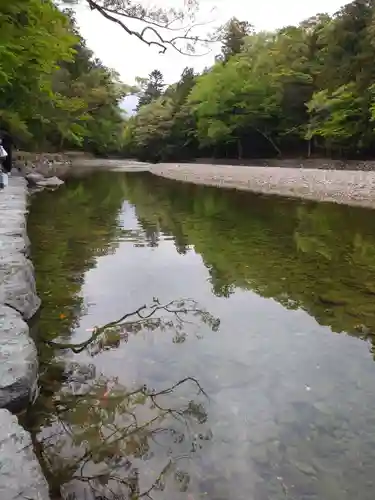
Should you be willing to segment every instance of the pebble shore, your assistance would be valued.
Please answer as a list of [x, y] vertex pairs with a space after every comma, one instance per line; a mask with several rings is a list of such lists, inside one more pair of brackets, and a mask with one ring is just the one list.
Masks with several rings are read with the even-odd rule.
[[198, 184], [210, 185], [225, 188], [232, 188], [266, 194], [270, 194], [314, 200], [340, 203], [350, 205], [357, 205], [375, 208], [375, 171], [359, 171], [286, 168], [257, 166], [252, 167], [225, 165], [191, 164], [157, 164], [150, 165], [148, 170], [154, 174], [168, 178]]

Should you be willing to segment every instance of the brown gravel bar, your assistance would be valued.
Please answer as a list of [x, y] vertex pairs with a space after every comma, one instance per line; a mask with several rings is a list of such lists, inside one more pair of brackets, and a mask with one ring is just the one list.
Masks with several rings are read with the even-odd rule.
[[256, 166], [252, 167], [225, 165], [187, 164], [171, 164], [163, 164], [149, 165], [148, 170], [157, 175], [176, 180], [225, 188], [232, 188], [260, 193], [277, 195], [323, 201], [335, 202], [350, 205], [359, 205], [375, 208], [375, 172], [369, 171], [355, 171], [285, 168]]

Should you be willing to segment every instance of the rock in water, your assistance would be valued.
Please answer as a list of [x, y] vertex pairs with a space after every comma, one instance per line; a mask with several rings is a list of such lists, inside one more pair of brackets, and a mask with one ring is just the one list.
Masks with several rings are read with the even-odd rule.
[[43, 476], [40, 465], [34, 453], [30, 435], [18, 423], [18, 419], [6, 410], [0, 409], [0, 496], [1, 500], [50, 500], [47, 481]]
[[64, 181], [55, 176], [53, 177], [44, 178], [41, 180], [36, 182], [36, 186], [38, 187], [51, 188], [56, 188], [64, 184]]
[[[27, 406], [34, 397], [37, 390], [38, 370], [37, 351], [34, 342], [29, 335], [29, 328], [19, 313], [9, 307], [0, 305], [0, 408], [6, 408], [12, 411], [19, 411]], [[0, 493], [1, 500], [3, 498]]]
[[37, 295], [35, 282], [33, 265], [22, 253], [4, 254], [0, 251], [0, 304], [7, 305], [21, 313], [24, 319], [28, 320], [37, 312], [40, 306], [40, 300]]
[[45, 177], [41, 174], [37, 172], [29, 172], [31, 173], [26, 173], [25, 177], [27, 181], [29, 186], [36, 186], [38, 182], [41, 182], [45, 180]]

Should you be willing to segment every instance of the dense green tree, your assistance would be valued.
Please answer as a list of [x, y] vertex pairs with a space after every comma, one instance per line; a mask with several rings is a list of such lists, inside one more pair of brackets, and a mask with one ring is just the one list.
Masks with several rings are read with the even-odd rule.
[[252, 28], [251, 24], [246, 21], [239, 21], [237, 18], [233, 17], [225, 24], [223, 28], [222, 41], [222, 47], [221, 54], [218, 58], [224, 61], [228, 61], [230, 57], [237, 54], [241, 52], [245, 41], [245, 37], [251, 33], [253, 28]]
[[[57, 67], [57, 61], [71, 61], [75, 55], [73, 47], [77, 40], [75, 34], [70, 31], [68, 18], [61, 13], [50, 1], [41, 2], [37, 0], [16, 0], [12, 2], [0, 0], [0, 118], [2, 126], [6, 125], [25, 138], [29, 138], [33, 135], [39, 139], [44, 133], [48, 112], [55, 107], [60, 108], [63, 104], [59, 96], [54, 93], [52, 87], [52, 76]], [[63, 103], [70, 107], [71, 103]]]
[[149, 104], [161, 96], [164, 88], [164, 82], [162, 73], [159, 70], [155, 69], [149, 75], [148, 79], [138, 78], [138, 82], [141, 87], [137, 109], [138, 110], [143, 106]]
[[0, 22], [2, 27], [0, 35], [0, 126], [10, 129], [20, 146], [32, 149], [59, 149], [79, 147], [93, 152], [102, 154], [119, 151], [121, 147], [123, 116], [118, 104], [130, 88], [119, 83], [118, 75], [104, 66], [86, 46], [80, 34], [71, 11], [60, 11], [51, 0], [16, 0], [12, 3], [0, 0]]
[[361, 130], [362, 100], [357, 94], [354, 82], [340, 87], [329, 95], [328, 89], [316, 93], [308, 104], [308, 108], [311, 118], [310, 125], [308, 129], [307, 138], [310, 139], [316, 136], [323, 137], [330, 148], [335, 147], [343, 148], [348, 147], [358, 141]]
[[280, 95], [278, 82], [262, 71], [258, 72], [254, 70], [245, 58], [234, 58], [224, 65], [218, 63], [211, 72], [201, 77], [192, 91], [189, 99], [197, 118], [198, 130], [198, 136], [203, 144], [205, 140], [214, 145], [220, 142], [231, 142], [236, 141], [238, 149], [238, 157], [242, 158], [242, 142], [246, 131], [249, 129], [265, 138], [278, 153], [279, 149], [271, 135], [272, 126], [280, 111]]
[[195, 120], [191, 108], [187, 103], [187, 99], [195, 83], [196, 76], [192, 68], [184, 68], [179, 81], [175, 84], [169, 86], [161, 96], [146, 104], [139, 105], [138, 114], [127, 121], [123, 137], [124, 145], [124, 150], [127, 155], [134, 155], [143, 160], [157, 161], [187, 157], [193, 150], [197, 150], [196, 129]]

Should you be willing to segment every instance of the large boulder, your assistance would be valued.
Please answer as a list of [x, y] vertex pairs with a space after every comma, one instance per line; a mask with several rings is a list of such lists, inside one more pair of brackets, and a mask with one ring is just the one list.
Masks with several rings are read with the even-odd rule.
[[[8, 303], [20, 311], [28, 319], [31, 315], [35, 313], [39, 306], [39, 300], [36, 296], [33, 269], [30, 262], [26, 258], [29, 248], [29, 241], [26, 231], [26, 215], [27, 210], [26, 201], [26, 183], [24, 179], [20, 177], [11, 177], [9, 185], [6, 189], [0, 191], [0, 213], [4, 215], [0, 219], [0, 304]], [[20, 298], [17, 300], [13, 300], [20, 292]], [[22, 272], [22, 266], [26, 266], [24, 272]], [[7, 267], [10, 262], [12, 264], [8, 270]], [[26, 302], [23, 306], [19, 302]], [[25, 301], [25, 295], [29, 297]]]
[[1, 191], [0, 202], [0, 213], [4, 215], [0, 219], [0, 255], [18, 251], [22, 253], [27, 253], [29, 244], [26, 229], [26, 219], [25, 214], [27, 210], [25, 193], [26, 185], [25, 180], [21, 178], [14, 178], [12, 177], [8, 187]]
[[0, 213], [5, 215], [0, 218], [0, 255], [7, 255], [11, 253], [19, 252], [27, 255], [29, 250], [30, 241], [27, 235], [25, 214], [26, 210], [26, 204], [23, 202], [17, 202], [13, 199], [6, 201], [4, 197], [0, 197]]
[[42, 470], [33, 450], [30, 434], [23, 429], [19, 424], [17, 418], [3, 408], [0, 412], [0, 500], [49, 500], [49, 490], [47, 482], [42, 473]]
[[[29, 255], [29, 250], [30, 242], [26, 232], [26, 228], [21, 225], [17, 227], [15, 223], [18, 219], [17, 213], [7, 211], [5, 216], [0, 222], [0, 254], [6, 255], [12, 253], [19, 252], [25, 255]], [[0, 213], [6, 213], [1, 211], [3, 210], [0, 203]]]
[[26, 407], [35, 396], [37, 391], [38, 369], [37, 351], [34, 342], [29, 335], [29, 328], [18, 312], [6, 306], [0, 305], [0, 408], [6, 408], [12, 411], [16, 412]]
[[40, 300], [37, 295], [34, 274], [34, 269], [32, 263], [21, 253], [5, 254], [0, 251], [0, 303], [9, 306], [22, 314], [23, 318], [27, 320], [33, 317], [40, 307]]

